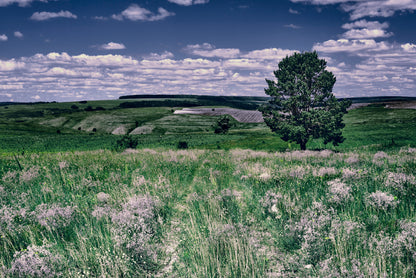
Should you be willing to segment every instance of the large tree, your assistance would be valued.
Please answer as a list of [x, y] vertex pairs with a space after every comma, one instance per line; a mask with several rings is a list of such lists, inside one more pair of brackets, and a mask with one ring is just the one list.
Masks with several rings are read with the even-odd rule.
[[278, 69], [274, 73], [277, 81], [267, 80], [268, 88], [265, 89], [265, 93], [271, 97], [270, 101], [260, 109], [263, 115], [266, 124], [285, 141], [295, 142], [299, 144], [302, 150], [305, 150], [307, 142], [312, 138], [323, 138], [325, 144], [331, 142], [336, 146], [344, 141], [341, 130], [345, 126], [341, 120], [350, 105], [350, 101], [338, 101], [335, 97], [332, 92], [336, 79], [332, 73], [326, 70], [326, 61], [323, 59], [319, 59], [316, 52], [305, 52], [303, 53], [296, 53], [283, 59], [278, 65]]

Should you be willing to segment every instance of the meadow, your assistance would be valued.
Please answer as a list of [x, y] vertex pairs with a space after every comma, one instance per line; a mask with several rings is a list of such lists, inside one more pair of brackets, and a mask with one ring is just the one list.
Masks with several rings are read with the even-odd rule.
[[[352, 110], [345, 116], [344, 143], [337, 147], [324, 145], [318, 139], [309, 143], [307, 151], [299, 151], [297, 145], [284, 142], [270, 132], [263, 123], [242, 123], [234, 121], [234, 126], [227, 135], [214, 135], [212, 128], [219, 116], [175, 115], [172, 111], [184, 107], [117, 108], [123, 101], [46, 104], [1, 107], [0, 139], [0, 277], [414, 277], [416, 270], [416, 172], [416, 109], [386, 109], [385, 105], [377, 104]], [[131, 135], [139, 142], [136, 149], [115, 149], [116, 142], [123, 136], [110, 133], [121, 125], [131, 131], [142, 126], [152, 126], [150, 133]], [[189, 149], [178, 149], [178, 141], [186, 141]], [[71, 105], [77, 105], [79, 111], [74, 112]], [[91, 104], [93, 111], [83, 110]]]

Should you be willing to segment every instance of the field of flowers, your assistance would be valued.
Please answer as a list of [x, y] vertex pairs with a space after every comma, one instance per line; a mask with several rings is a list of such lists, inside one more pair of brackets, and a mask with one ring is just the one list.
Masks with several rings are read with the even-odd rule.
[[405, 147], [384, 152], [360, 148], [343, 152], [321, 151], [266, 152], [240, 149], [228, 150], [182, 150], [156, 149], [126, 150], [121, 153], [110, 151], [94, 151], [6, 155], [0, 158], [0, 277], [414, 277], [416, 270], [416, 148]]

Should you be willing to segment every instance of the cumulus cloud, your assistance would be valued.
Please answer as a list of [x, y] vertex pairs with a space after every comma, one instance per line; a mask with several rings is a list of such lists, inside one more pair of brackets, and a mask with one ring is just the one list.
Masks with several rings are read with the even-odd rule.
[[412, 11], [416, 10], [416, 0], [291, 0], [292, 2], [297, 3], [302, 3], [318, 5], [341, 4], [341, 8], [345, 11], [350, 13], [350, 18], [354, 20], [365, 17], [389, 17], [393, 16], [396, 12], [401, 11]]
[[168, 0], [168, 2], [174, 3], [180, 5], [187, 6], [199, 4], [204, 4], [209, 3], [209, 0]]
[[101, 45], [100, 48], [104, 50], [121, 50], [126, 49], [125, 45], [121, 43], [109, 42], [109, 43]]
[[347, 23], [343, 25], [342, 26], [343, 29], [347, 29], [347, 30], [359, 28], [376, 29], [387, 29], [389, 26], [390, 25], [386, 22], [381, 23], [378, 21], [368, 21], [364, 19], [362, 20], [356, 21], [351, 23]]
[[6, 61], [0, 60], [0, 71], [12, 71], [23, 68], [25, 65], [25, 63], [16, 61], [15, 59], [14, 59]]
[[1, 34], [3, 35], [0, 35], [0, 42], [3, 41], [7, 41], [8, 39], [8, 38], [5, 34]]
[[[53, 52], [8, 60], [0, 60], [0, 101], [12, 98], [16, 101], [26, 101], [31, 96], [39, 96], [41, 100], [73, 100], [78, 98], [99, 99], [114, 98], [127, 93], [132, 94], [158, 93], [175, 94], [185, 93], [189, 94], [254, 95], [264, 95], [265, 79], [273, 79], [273, 72], [281, 59], [299, 51], [287, 49], [270, 48], [247, 51], [238, 50], [237, 57], [227, 58], [217, 56], [176, 59], [172, 52], [151, 53], [140, 59], [123, 55], [90, 55], [86, 54], [74, 55]], [[369, 95], [392, 95], [398, 92], [402, 95], [413, 95], [416, 88], [416, 55], [415, 57], [416, 45], [409, 43], [400, 45], [370, 40], [343, 40], [316, 43], [315, 47], [325, 51], [322, 56], [328, 63], [328, 69], [338, 77], [333, 93], [341, 97]], [[208, 51], [223, 50], [208, 43], [187, 46], [187, 51], [198, 50]], [[356, 58], [346, 61], [340, 60], [339, 51], [343, 51]]]
[[374, 0], [372, 1], [358, 1], [357, 3], [350, 5], [350, 4], [342, 6], [345, 11], [350, 12], [350, 18], [353, 20], [365, 17], [367, 16], [372, 17], [390, 17], [394, 15], [398, 11], [412, 11], [416, 10], [416, 0], [384, 0], [378, 1]]
[[189, 45], [185, 47], [185, 50], [189, 53], [198, 56], [210, 58], [216, 57], [223, 58], [234, 58], [239, 56], [240, 54], [240, 50], [235, 48], [220, 48], [216, 49], [215, 46], [212, 45], [208, 43], [202, 43], [204, 44], [199, 44]]
[[174, 57], [174, 54], [168, 51], [164, 51], [164, 52], [160, 54], [158, 53], [150, 53], [149, 55], [145, 55], [144, 58], [148, 60], [159, 60], [170, 59]]
[[407, 52], [416, 52], [416, 46], [415, 44], [405, 43], [407, 44], [403, 44], [402, 43], [401, 48]]
[[112, 15], [112, 18], [118, 20], [128, 19], [132, 21], [157, 21], [162, 20], [168, 17], [176, 15], [174, 13], [170, 12], [165, 9], [161, 7], [158, 8], [158, 13], [154, 13], [144, 8], [143, 8], [136, 4], [131, 4], [128, 8], [120, 13], [121, 14], [116, 14]]
[[204, 57], [213, 58], [213, 57], [226, 58], [234, 58], [239, 56], [240, 54], [240, 50], [235, 48], [218, 48], [220, 49], [206, 50], [194, 50], [192, 53], [192, 54]]
[[19, 31], [15, 31], [14, 34], [15, 37], [18, 38], [23, 38], [23, 34]]
[[64, 18], [77, 19], [77, 16], [68, 11], [65, 11], [61, 10], [61, 11], [57, 13], [53, 12], [36, 12], [29, 18], [32, 20], [39, 21], [43, 21], [55, 18]]
[[340, 39], [338, 40], [329, 40], [322, 43], [318, 43], [313, 46], [313, 50], [326, 53], [345, 52], [371, 51], [379, 51], [391, 49], [387, 42], [376, 42], [375, 40], [371, 39], [350, 40], [346, 39]]
[[297, 50], [293, 50], [273, 48], [268, 48], [270, 49], [257, 50], [251, 51], [241, 57], [252, 59], [265, 60], [280, 60], [295, 53], [295, 52], [299, 52]]
[[[0, 7], [3, 7], [14, 4], [18, 4], [20, 7], [24, 7], [29, 5], [32, 2], [36, 0], [34, 0], [0, 0]], [[43, 2], [47, 2], [47, 0], [37, 0], [38, 1]]]
[[381, 38], [385, 38], [393, 36], [393, 32], [387, 32], [386, 30], [389, 26], [388, 22], [381, 23], [377, 21], [368, 21], [364, 19], [350, 23], [347, 23], [341, 26], [345, 29], [349, 30], [340, 36], [343, 38], [350, 39], [362, 39]]
[[385, 30], [379, 29], [370, 29], [365, 28], [361, 29], [353, 29], [346, 32], [342, 35], [343, 38], [350, 39], [360, 39], [379, 38], [384, 38], [392, 36], [394, 34], [391, 32], [386, 32]]

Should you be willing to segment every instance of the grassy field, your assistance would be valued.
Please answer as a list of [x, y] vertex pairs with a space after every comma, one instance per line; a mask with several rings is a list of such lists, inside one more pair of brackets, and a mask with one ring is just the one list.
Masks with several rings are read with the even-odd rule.
[[[378, 104], [351, 110], [344, 118], [346, 141], [338, 147], [324, 146], [319, 139], [308, 143], [308, 151], [298, 151], [298, 146], [281, 140], [262, 123], [239, 123], [233, 119], [234, 126], [227, 135], [215, 135], [212, 127], [219, 118], [199, 115], [177, 115], [172, 112], [183, 107], [121, 108], [120, 104], [129, 100], [122, 100], [97, 102], [32, 104], [0, 106], [0, 277], [414, 277], [416, 272], [416, 172], [416, 109], [387, 109]], [[138, 140], [137, 149], [116, 150], [116, 143], [123, 135], [111, 134], [118, 127], [138, 132], [131, 137]], [[178, 150], [178, 141], [188, 142], [188, 149]]]
[[397, 152], [365, 152], [297, 151], [278, 153], [236, 149], [228, 151], [145, 149], [122, 152], [96, 151], [35, 154], [17, 157], [22, 171], [13, 156], [3, 157], [0, 161], [1, 188], [0, 231], [0, 277], [141, 277], [376, 277], [413, 277], [416, 270], [414, 242], [416, 238], [415, 209], [416, 180], [414, 174], [416, 163], [415, 148], [404, 148]]
[[[234, 125], [227, 136], [214, 135], [212, 127], [221, 116], [213, 116], [182, 114], [174, 114], [175, 109], [180, 111], [183, 107], [156, 107], [120, 108], [121, 103], [131, 102], [150, 101], [146, 99], [126, 99], [106, 101], [95, 101], [67, 103], [51, 103], [8, 105], [0, 106], [0, 149], [1, 153], [86, 150], [113, 149], [115, 143], [121, 135], [131, 133], [139, 142], [139, 148], [147, 148], [160, 147], [175, 148], [179, 141], [187, 141], [190, 148], [211, 149], [217, 149], [248, 148], [257, 150], [276, 151], [283, 151], [287, 149], [297, 149], [297, 145], [284, 142], [274, 135], [264, 123], [241, 123], [233, 120]], [[321, 149], [326, 147], [335, 150], [350, 150], [354, 148], [365, 146], [373, 148], [399, 148], [405, 146], [415, 146], [416, 138], [415, 133], [416, 109], [388, 109], [378, 103], [374, 105], [351, 110], [343, 119], [347, 125], [344, 131], [345, 141], [340, 147], [324, 146], [319, 140], [311, 141], [308, 146], [309, 149]], [[259, 100], [247, 98], [248, 105], [259, 105]], [[378, 99], [356, 99], [355, 102], [378, 101]], [[189, 97], [181, 100], [197, 103], [197, 99]], [[165, 101], [170, 99], [158, 98], [151, 101]], [[198, 102], [201, 107], [208, 103]], [[227, 102], [221, 103], [226, 106]]]

